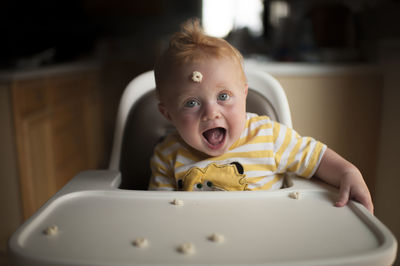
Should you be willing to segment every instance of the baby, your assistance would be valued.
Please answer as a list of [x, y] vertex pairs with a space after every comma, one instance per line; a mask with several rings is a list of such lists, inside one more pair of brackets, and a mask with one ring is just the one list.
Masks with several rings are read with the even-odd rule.
[[239, 51], [224, 40], [205, 35], [200, 26], [198, 20], [191, 20], [183, 24], [181, 32], [176, 33], [171, 39], [169, 47], [156, 63], [155, 70], [156, 89], [159, 100], [159, 112], [175, 126], [177, 132], [169, 135], [156, 146], [151, 162], [152, 174], [149, 189], [170, 190], [274, 190], [282, 187], [284, 173], [290, 172], [306, 178], [316, 176], [328, 183], [341, 189], [335, 206], [345, 206], [351, 197], [361, 203], [373, 214], [373, 206], [370, 194], [361, 174], [356, 167], [320, 142], [308, 137], [301, 137], [292, 129], [269, 119], [269, 117], [246, 113], [246, 99], [248, 87], [243, 68], [243, 59]]

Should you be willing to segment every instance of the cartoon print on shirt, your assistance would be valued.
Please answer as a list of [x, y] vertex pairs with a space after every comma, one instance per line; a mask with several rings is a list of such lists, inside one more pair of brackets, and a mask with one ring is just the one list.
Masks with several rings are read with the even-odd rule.
[[247, 190], [246, 176], [243, 172], [243, 168], [241, 164], [237, 162], [234, 162], [230, 164], [219, 165], [215, 163], [211, 163], [202, 169], [198, 167], [194, 167], [190, 169], [183, 177], [184, 178], [178, 180], [177, 183], [178, 190], [191, 191], [230, 191]]

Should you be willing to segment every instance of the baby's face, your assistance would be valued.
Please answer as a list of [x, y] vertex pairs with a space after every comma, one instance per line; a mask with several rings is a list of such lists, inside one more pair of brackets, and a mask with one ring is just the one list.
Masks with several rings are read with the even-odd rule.
[[[173, 80], [161, 95], [161, 100], [159, 107], [162, 114], [173, 123], [183, 140], [193, 148], [210, 156], [218, 156], [223, 154], [238, 140], [245, 126], [246, 118], [246, 107], [247, 85], [241, 74], [238, 65], [229, 59], [211, 59], [203, 62], [197, 62], [181, 67], [174, 72]], [[194, 71], [200, 72], [203, 76], [201, 82], [193, 82], [192, 75]]]

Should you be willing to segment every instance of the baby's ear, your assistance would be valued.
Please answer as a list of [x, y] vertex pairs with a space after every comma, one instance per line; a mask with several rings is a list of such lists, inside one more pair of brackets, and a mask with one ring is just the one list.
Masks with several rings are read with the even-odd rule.
[[171, 121], [171, 118], [165, 105], [163, 102], [159, 102], [158, 105], [159, 112], [168, 120]]
[[248, 93], [248, 84], [246, 83], [244, 88], [245, 92], [245, 96], [247, 97]]

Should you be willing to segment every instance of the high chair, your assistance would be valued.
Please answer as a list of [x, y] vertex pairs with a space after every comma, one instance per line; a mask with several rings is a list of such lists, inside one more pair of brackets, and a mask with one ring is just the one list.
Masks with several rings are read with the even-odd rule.
[[[311, 181], [293, 177], [286, 187], [278, 191], [242, 192], [168, 192], [146, 191], [150, 175], [149, 161], [154, 145], [174, 127], [158, 112], [153, 70], [139, 76], [129, 83], [121, 99], [117, 119], [109, 170], [88, 171], [80, 173], [45, 204], [14, 233], [9, 242], [9, 253], [14, 265], [138, 265], [145, 264], [160, 265], [192, 264], [201, 265], [213, 264], [270, 265], [392, 265], [397, 251], [397, 243], [390, 231], [361, 205], [351, 200], [346, 207], [338, 208], [333, 206], [338, 190], [318, 181]], [[280, 84], [269, 74], [255, 70], [246, 70], [249, 87], [246, 111], [269, 115], [273, 119], [291, 127], [292, 123], [287, 98]], [[188, 250], [182, 249], [183, 243], [191, 243]], [[142, 237], [145, 242], [137, 242]]]

